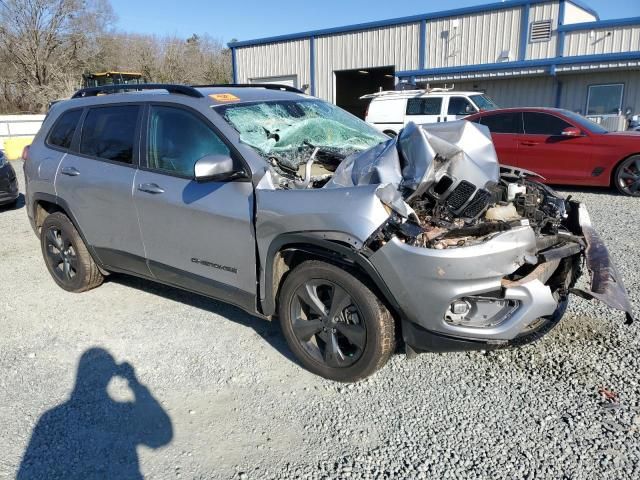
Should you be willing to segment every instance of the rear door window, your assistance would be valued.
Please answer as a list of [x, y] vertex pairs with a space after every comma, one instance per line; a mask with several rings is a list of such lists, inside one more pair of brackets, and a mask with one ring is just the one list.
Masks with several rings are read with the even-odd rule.
[[163, 106], [152, 106], [150, 114], [148, 139], [147, 162], [148, 168], [191, 178], [194, 178], [195, 163], [204, 156], [215, 154], [231, 156], [230, 150], [220, 138], [204, 121], [194, 114], [183, 109]]
[[82, 109], [76, 109], [74, 110], [70, 110], [62, 114], [56, 122], [49, 135], [48, 140], [48, 144], [65, 149], [69, 149], [71, 145], [78, 123], [82, 114]]
[[442, 97], [429, 97], [425, 98], [412, 98], [408, 99], [407, 104], [406, 115], [440, 115], [442, 106]]
[[79, 153], [93, 157], [128, 164], [132, 164], [138, 118], [141, 106], [133, 105], [118, 105], [120, 106], [99, 107], [91, 108], [87, 114], [83, 123], [80, 144]]
[[549, 114], [538, 112], [524, 112], [524, 133], [527, 134], [546, 135], [551, 136], [561, 135], [563, 130], [572, 126], [572, 125], [558, 117]]
[[522, 114], [519, 112], [510, 112], [508, 113], [503, 113], [484, 116], [479, 119], [479, 123], [488, 127], [491, 133], [514, 134], [519, 134], [523, 133], [522, 120]]

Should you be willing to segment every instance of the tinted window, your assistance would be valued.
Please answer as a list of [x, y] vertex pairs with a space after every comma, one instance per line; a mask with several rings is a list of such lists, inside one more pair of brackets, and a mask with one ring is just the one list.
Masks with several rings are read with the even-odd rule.
[[194, 177], [194, 167], [197, 160], [209, 154], [220, 154], [230, 156], [230, 151], [218, 136], [205, 122], [195, 115], [185, 110], [170, 107], [156, 106], [151, 111], [148, 141], [148, 167], [190, 177]]
[[61, 147], [66, 149], [70, 148], [71, 144], [77, 125], [82, 113], [81, 109], [68, 111], [62, 114], [55, 124], [49, 136], [48, 141], [49, 144]]
[[524, 112], [524, 130], [525, 134], [556, 135], [561, 135], [561, 133], [564, 129], [573, 126], [558, 117], [544, 113], [534, 112]]
[[522, 115], [518, 112], [511, 112], [509, 113], [504, 113], [492, 115], [489, 115], [481, 117], [479, 123], [488, 127], [492, 133], [506, 133], [515, 134], [522, 133]]
[[133, 159], [133, 149], [135, 141], [135, 133], [139, 107], [127, 105], [123, 106], [103, 107], [90, 109], [83, 123], [79, 153], [110, 160], [131, 164]]
[[450, 97], [448, 107], [448, 115], [469, 115], [476, 112], [477, 110], [466, 98], [460, 97]]
[[406, 113], [406, 115], [440, 115], [441, 113], [442, 97], [431, 97], [429, 98], [414, 98], [408, 99]]

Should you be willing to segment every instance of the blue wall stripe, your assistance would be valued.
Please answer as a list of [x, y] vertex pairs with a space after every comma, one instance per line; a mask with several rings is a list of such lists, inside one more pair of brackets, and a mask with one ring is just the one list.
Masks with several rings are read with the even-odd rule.
[[557, 81], [556, 86], [555, 107], [560, 109], [561, 101], [563, 84], [562, 81]]
[[608, 61], [640, 60], [640, 50], [638, 51], [617, 53], [575, 56], [558, 58], [550, 58], [546, 59], [505, 62], [486, 64], [467, 65], [455, 67], [447, 67], [409, 71], [402, 71], [396, 72], [396, 76], [401, 77], [405, 77], [469, 72], [499, 70], [546, 66]]
[[557, 44], [556, 56], [561, 58], [564, 54], [565, 32], [561, 28], [564, 24], [566, 12], [566, 4], [565, 0], [560, 0], [559, 7], [558, 29], [557, 34], [558, 35]]
[[520, 34], [519, 57], [520, 62], [526, 59], [526, 51], [528, 43], [529, 31], [529, 14], [531, 5], [528, 2], [521, 7], [521, 19]]

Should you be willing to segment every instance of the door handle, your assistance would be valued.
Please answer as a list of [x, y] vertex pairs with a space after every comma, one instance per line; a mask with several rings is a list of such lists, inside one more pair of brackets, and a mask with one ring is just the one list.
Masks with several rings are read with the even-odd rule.
[[526, 141], [524, 141], [520, 143], [522, 144], [520, 145], [525, 146], [535, 146], [539, 144], [538, 142]]
[[60, 172], [61, 174], [74, 177], [80, 175], [80, 173], [75, 167], [71, 166], [72, 167], [63, 167]]
[[154, 183], [145, 183], [143, 184], [139, 184], [138, 186], [138, 190], [144, 192], [152, 194], [161, 194], [165, 192], [165, 190], [156, 184]]

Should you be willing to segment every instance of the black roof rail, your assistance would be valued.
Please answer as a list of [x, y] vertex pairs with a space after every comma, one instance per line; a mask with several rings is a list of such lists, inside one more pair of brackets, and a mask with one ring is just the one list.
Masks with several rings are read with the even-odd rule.
[[197, 88], [222, 88], [226, 87], [229, 88], [263, 88], [273, 90], [279, 90], [291, 92], [296, 93], [304, 94], [304, 91], [294, 87], [288, 85], [278, 84], [272, 84], [256, 83], [254, 84], [220, 84], [192, 85], [192, 87]]
[[93, 97], [100, 94], [115, 93], [122, 91], [163, 90], [165, 90], [171, 93], [181, 94], [196, 98], [202, 98], [205, 96], [195, 88], [187, 85], [171, 84], [158, 84], [153, 83], [149, 84], [119, 84], [107, 85], [96, 87], [83, 88], [75, 92], [71, 98]]

